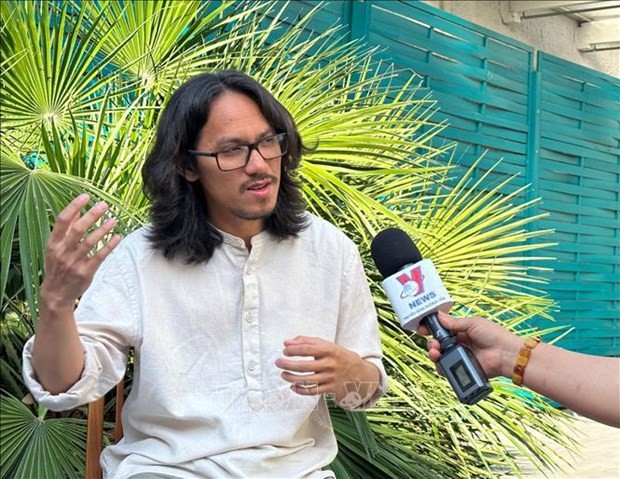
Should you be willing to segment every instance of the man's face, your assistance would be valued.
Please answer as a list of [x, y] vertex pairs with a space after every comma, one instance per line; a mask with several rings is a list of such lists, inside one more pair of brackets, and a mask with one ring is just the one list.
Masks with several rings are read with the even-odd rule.
[[[254, 235], [264, 229], [264, 221], [274, 210], [278, 194], [280, 178], [281, 158], [266, 160], [254, 149], [245, 167], [230, 171], [222, 171], [218, 168], [215, 157], [196, 156], [196, 172], [186, 172], [186, 178], [190, 181], [200, 181], [207, 203], [209, 219], [218, 228], [231, 234], [241, 236]], [[245, 95], [234, 92], [225, 92], [212, 103], [208, 120], [200, 132], [195, 150], [205, 152], [217, 152], [232, 147], [254, 143], [276, 133], [263, 115], [255, 102]]]

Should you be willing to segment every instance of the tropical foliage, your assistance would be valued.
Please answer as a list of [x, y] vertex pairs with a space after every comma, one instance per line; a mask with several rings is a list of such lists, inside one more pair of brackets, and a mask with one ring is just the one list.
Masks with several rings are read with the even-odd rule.
[[492, 397], [475, 407], [462, 407], [426, 358], [424, 345], [400, 331], [381, 290], [368, 254], [370, 240], [380, 229], [395, 225], [407, 230], [425, 255], [433, 258], [456, 302], [457, 314], [481, 313], [522, 330], [531, 317], [547, 317], [550, 305], [538, 289], [537, 268], [523, 265], [523, 255], [535, 265], [534, 239], [545, 232], [527, 232], [525, 226], [536, 218], [523, 219], [527, 205], [520, 200], [520, 190], [509, 196], [499, 194], [500, 186], [466, 176], [457, 180], [451, 177], [451, 145], [433, 146], [433, 136], [444, 127], [433, 122], [433, 98], [419, 94], [417, 77], [373, 60], [373, 52], [356, 43], [347, 43], [335, 28], [312, 36], [306, 30], [313, 14], [286, 20], [287, 5], [279, 2], [179, 1], [98, 2], [3, 1], [2, 8], [1, 210], [2, 376], [1, 477], [80, 477], [83, 473], [84, 413], [80, 410], [54, 416], [29, 400], [22, 384], [19, 352], [37, 320], [37, 301], [44, 265], [44, 245], [56, 215], [72, 197], [86, 190], [94, 200], [107, 200], [124, 233], [146, 221], [146, 202], [141, 190], [140, 169], [151, 142], [158, 116], [172, 90], [186, 78], [208, 69], [234, 68], [246, 71], [267, 86], [294, 115], [305, 143], [315, 149], [304, 160], [298, 174], [310, 210], [336, 224], [358, 243], [367, 267], [381, 321], [385, 359], [391, 378], [391, 392], [374, 410], [363, 414], [331, 409], [341, 451], [332, 466], [339, 477], [495, 477], [499, 471], [518, 471], [507, 443], [541, 467], [557, 466], [560, 460], [541, 442], [529, 441], [531, 430], [563, 444], [570, 442], [555, 429], [562, 416], [534, 394], [525, 396], [506, 382], [496, 380]]

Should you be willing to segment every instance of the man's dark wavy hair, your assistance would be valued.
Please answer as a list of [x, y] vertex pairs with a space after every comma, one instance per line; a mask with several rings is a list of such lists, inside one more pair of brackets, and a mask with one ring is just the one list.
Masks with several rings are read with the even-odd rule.
[[222, 241], [222, 236], [207, 219], [207, 206], [200, 182], [188, 182], [182, 173], [186, 171], [195, 171], [197, 164], [196, 158], [187, 151], [195, 148], [199, 134], [209, 117], [210, 108], [214, 100], [226, 92], [236, 92], [246, 95], [255, 102], [275, 133], [286, 133], [288, 140], [287, 154], [282, 158], [279, 192], [274, 212], [266, 220], [266, 229], [280, 239], [297, 235], [305, 226], [304, 214], [305, 206], [299, 185], [290, 175], [298, 167], [302, 154], [306, 151], [291, 115], [274, 97], [270, 92], [254, 79], [240, 72], [227, 70], [216, 73], [206, 73], [195, 76], [179, 87], [171, 97], [160, 118], [154, 145], [146, 160], [142, 171], [145, 193], [152, 203], [150, 210], [151, 227], [147, 235], [153, 247], [161, 251], [167, 259], [181, 257], [188, 263], [207, 262]]

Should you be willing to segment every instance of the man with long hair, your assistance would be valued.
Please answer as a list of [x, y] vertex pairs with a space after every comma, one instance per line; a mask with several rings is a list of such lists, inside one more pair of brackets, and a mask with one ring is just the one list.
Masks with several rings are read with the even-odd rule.
[[36, 400], [54, 410], [67, 410], [101, 397], [124, 376], [129, 348], [135, 349], [133, 387], [123, 409], [124, 439], [104, 451], [101, 462], [107, 478], [151, 477], [188, 478], [222, 477], [317, 478], [335, 477], [327, 467], [338, 452], [325, 398], [330, 395], [339, 406], [356, 410], [371, 406], [386, 390], [376, 313], [356, 246], [332, 225], [305, 211], [299, 184], [293, 176], [305, 149], [290, 113], [261, 85], [244, 73], [225, 71], [197, 75], [174, 92], [159, 121], [155, 143], [143, 168], [145, 191], [152, 204], [149, 224], [124, 238], [109, 235], [115, 224], [113, 218], [102, 222], [108, 206], [101, 201], [81, 215], [90, 198], [81, 194], [58, 217], [48, 243], [37, 333], [24, 348], [24, 377]]

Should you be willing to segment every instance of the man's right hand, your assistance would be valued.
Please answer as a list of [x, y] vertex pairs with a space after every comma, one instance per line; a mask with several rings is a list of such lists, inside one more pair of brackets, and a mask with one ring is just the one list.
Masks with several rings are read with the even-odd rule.
[[79, 214], [90, 198], [87, 194], [82, 194], [73, 200], [58, 216], [46, 247], [45, 263], [46, 267], [44, 280], [41, 289], [41, 300], [50, 311], [73, 309], [76, 299], [82, 295], [91, 283], [95, 273], [103, 261], [120, 242], [121, 237], [117, 235], [99, 245], [104, 238], [117, 225], [113, 218], [107, 219], [99, 226], [94, 226], [109, 208], [104, 202], [97, 203], [83, 215]]
[[74, 199], [59, 215], [47, 244], [45, 260], [46, 268], [44, 280], [41, 286], [40, 311], [32, 352], [32, 364], [38, 380], [49, 393], [58, 394], [66, 391], [79, 380], [84, 366], [84, 353], [73, 311], [76, 300], [85, 292], [102, 262], [120, 242], [121, 237], [116, 235], [107, 241], [103, 240], [116, 224], [112, 218], [105, 221], [100, 225], [95, 226], [109, 208], [102, 202], [96, 204], [82, 216], [80, 212], [89, 200], [89, 195], [83, 194]]

